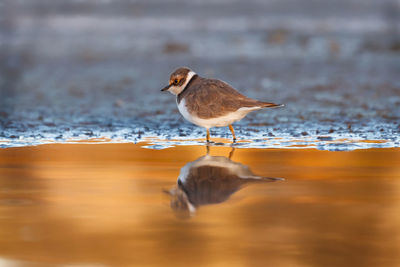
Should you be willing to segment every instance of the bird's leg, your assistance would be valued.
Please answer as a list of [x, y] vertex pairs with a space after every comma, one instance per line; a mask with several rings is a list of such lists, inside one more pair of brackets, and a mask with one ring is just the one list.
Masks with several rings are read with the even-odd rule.
[[232, 149], [229, 154], [229, 158], [230, 160], [233, 156], [235, 149], [234, 145], [233, 147], [232, 145]]
[[206, 144], [206, 155], [209, 155], [210, 151], [210, 147], [209, 144]]
[[206, 140], [208, 144], [210, 141], [210, 134], [209, 129], [205, 129], [207, 130], [207, 133]]
[[233, 138], [233, 141], [235, 144], [236, 140], [235, 133], [232, 125], [229, 125], [229, 128], [232, 134]]

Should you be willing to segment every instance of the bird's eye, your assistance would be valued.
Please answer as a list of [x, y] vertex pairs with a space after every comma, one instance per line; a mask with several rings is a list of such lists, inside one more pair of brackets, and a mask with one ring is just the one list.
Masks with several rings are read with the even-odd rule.
[[175, 86], [176, 85], [178, 84], [178, 80], [176, 78], [174, 81]]

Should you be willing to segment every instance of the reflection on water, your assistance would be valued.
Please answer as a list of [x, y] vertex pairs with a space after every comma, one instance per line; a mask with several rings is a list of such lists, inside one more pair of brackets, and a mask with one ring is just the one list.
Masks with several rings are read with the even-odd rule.
[[233, 194], [245, 185], [249, 183], [262, 182], [273, 182], [279, 180], [284, 180], [281, 178], [277, 178], [258, 176], [252, 173], [248, 166], [242, 164], [231, 160], [235, 150], [234, 146], [228, 157], [222, 156], [211, 156], [209, 153], [209, 146], [207, 146], [207, 154], [193, 161], [186, 164], [181, 170], [177, 181], [177, 185], [169, 191], [165, 191], [171, 195], [171, 207], [175, 212], [178, 217], [185, 218], [194, 214], [199, 206], [204, 205], [221, 203], [227, 200]]
[[[232, 177], [248, 174], [249, 168], [257, 175], [286, 178], [285, 182], [257, 183], [240, 190], [240, 179], [219, 179], [221, 188], [227, 188], [224, 192], [211, 191], [188, 197], [198, 211], [188, 221], [177, 218], [170, 208], [171, 197], [159, 189], [178, 186], [176, 181], [182, 167], [188, 164], [188, 170], [197, 166], [197, 173], [192, 177], [203, 177], [203, 173], [226, 176], [227, 170], [211, 170], [203, 146], [182, 146], [158, 151], [131, 144], [104, 144], [94, 145], [76, 144], [0, 149], [0, 266], [166, 266], [386, 266], [400, 266], [400, 157], [400, 149], [359, 150], [348, 152], [334, 152], [311, 150], [237, 149], [230, 161], [228, 157], [231, 148], [213, 146], [209, 158], [214, 159], [211, 164], [221, 163], [222, 168], [229, 166], [237, 170]], [[182, 178], [182, 185], [186, 187], [190, 184], [200, 186], [201, 182], [189, 183]], [[210, 202], [219, 204], [203, 205]]]

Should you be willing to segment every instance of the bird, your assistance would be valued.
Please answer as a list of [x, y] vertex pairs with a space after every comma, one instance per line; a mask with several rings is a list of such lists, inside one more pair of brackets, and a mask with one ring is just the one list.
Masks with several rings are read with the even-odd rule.
[[235, 132], [232, 124], [244, 118], [248, 113], [265, 108], [274, 108], [283, 106], [282, 104], [278, 104], [256, 100], [243, 95], [226, 82], [216, 79], [203, 78], [187, 67], [179, 67], [170, 75], [169, 84], [160, 91], [167, 91], [176, 96], [176, 101], [179, 111], [184, 118], [195, 125], [206, 128], [206, 142], [210, 143], [210, 134], [209, 129], [213, 127], [223, 127], [228, 126], [232, 134], [233, 142], [236, 142]]
[[255, 175], [247, 166], [235, 161], [231, 160], [234, 151], [233, 147], [228, 157], [222, 156], [211, 156], [207, 146], [207, 154], [187, 164], [181, 168], [180, 173], [177, 180], [176, 187], [164, 192], [171, 196], [171, 207], [178, 217], [187, 218], [194, 215], [197, 209], [202, 205], [217, 204], [228, 200], [230, 196], [248, 184], [255, 183], [283, 181], [283, 178], [266, 177]]

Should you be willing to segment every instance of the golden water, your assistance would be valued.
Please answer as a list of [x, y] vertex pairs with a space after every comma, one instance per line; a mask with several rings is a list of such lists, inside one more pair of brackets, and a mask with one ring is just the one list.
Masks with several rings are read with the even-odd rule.
[[[51, 266], [55, 265], [102, 266], [363, 266], [400, 266], [400, 149], [384, 149], [332, 152], [313, 150], [288, 150], [236, 149], [229, 160], [231, 149], [227, 147], [211, 147], [209, 161], [203, 159], [207, 149], [201, 146], [183, 146], [162, 150], [145, 149], [133, 144], [70, 144], [0, 149], [0, 266]], [[255, 176], [282, 177], [284, 181], [255, 181], [239, 179], [248, 166]], [[183, 166], [188, 166], [186, 174], [190, 175], [191, 186], [176, 182]]]

